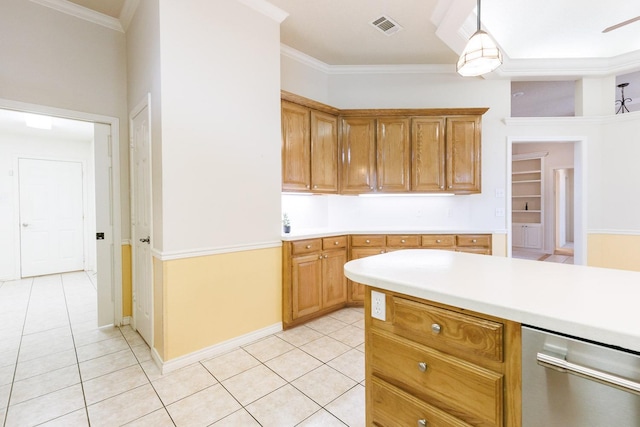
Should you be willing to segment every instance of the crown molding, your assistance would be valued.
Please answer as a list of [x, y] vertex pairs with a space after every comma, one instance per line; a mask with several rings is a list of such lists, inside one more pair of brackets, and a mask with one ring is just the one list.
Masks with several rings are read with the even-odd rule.
[[260, 13], [270, 18], [279, 23], [281, 23], [290, 15], [288, 13], [265, 0], [236, 0], [240, 3], [243, 4]]
[[321, 72], [332, 75], [353, 74], [448, 74], [455, 73], [455, 64], [411, 64], [389, 65], [330, 65], [316, 59], [287, 45], [281, 43], [281, 54]]
[[100, 25], [104, 27], [124, 33], [124, 29], [119, 20], [75, 4], [66, 0], [29, 0], [35, 3], [81, 19]]
[[120, 13], [120, 22], [126, 33], [132, 20], [134, 16], [139, 4], [139, 0], [126, 0], [124, 5]]

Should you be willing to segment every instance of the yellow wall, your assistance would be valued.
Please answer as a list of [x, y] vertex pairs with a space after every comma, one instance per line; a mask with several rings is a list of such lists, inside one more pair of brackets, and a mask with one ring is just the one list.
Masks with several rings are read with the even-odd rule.
[[132, 316], [132, 272], [131, 245], [125, 244], [127, 245], [122, 245], [122, 313], [123, 317]]
[[588, 234], [588, 241], [587, 263], [591, 266], [611, 268], [636, 271], [640, 271], [640, 235], [625, 235], [603, 234]]
[[164, 361], [173, 359], [273, 325], [282, 321], [281, 306], [281, 261], [281, 247], [165, 261], [154, 260], [154, 346]]
[[492, 256], [498, 256], [507, 257], [507, 234], [492, 234]]

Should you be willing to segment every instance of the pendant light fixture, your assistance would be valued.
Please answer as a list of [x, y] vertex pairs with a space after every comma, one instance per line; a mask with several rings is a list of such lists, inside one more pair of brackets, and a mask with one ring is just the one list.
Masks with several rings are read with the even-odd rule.
[[485, 32], [481, 30], [481, 0], [477, 1], [477, 30], [469, 40], [458, 61], [456, 67], [459, 74], [463, 76], [478, 76], [492, 71], [499, 67], [502, 63], [502, 54], [493, 39]]

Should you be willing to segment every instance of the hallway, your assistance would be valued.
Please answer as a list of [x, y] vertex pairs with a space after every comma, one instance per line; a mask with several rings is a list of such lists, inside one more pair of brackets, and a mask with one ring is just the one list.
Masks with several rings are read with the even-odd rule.
[[130, 326], [96, 329], [96, 283], [83, 271], [0, 283], [0, 425], [5, 427], [46, 426], [210, 426], [364, 426], [364, 317], [362, 309], [347, 308], [293, 329], [275, 334], [222, 355], [196, 363], [162, 376], [152, 359], [148, 346]]

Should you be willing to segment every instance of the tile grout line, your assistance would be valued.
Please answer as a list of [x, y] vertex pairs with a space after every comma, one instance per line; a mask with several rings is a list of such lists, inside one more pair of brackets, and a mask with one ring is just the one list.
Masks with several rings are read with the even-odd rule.
[[[71, 322], [71, 317], [69, 313], [69, 308], [66, 291], [65, 291], [63, 275], [61, 273], [60, 278], [61, 284], [69, 326], [69, 329], [71, 333], [71, 337], [73, 345], [76, 362], [83, 399], [85, 412], [87, 419], [88, 426], [91, 427], [91, 421], [89, 417], [88, 409], [82, 376], [80, 368], [80, 364], [78, 356], [76, 343], [73, 328]], [[69, 415], [65, 414], [61, 416]]]
[[6, 405], [7, 405], [4, 417], [3, 423], [3, 427], [6, 427], [7, 422], [9, 413], [11, 398], [13, 392], [13, 388], [17, 371], [18, 362], [20, 354], [21, 347], [24, 336], [24, 332], [26, 325], [31, 300], [31, 296], [33, 291], [33, 286], [35, 279], [33, 276], [30, 280], [29, 291], [29, 295], [27, 301], [27, 308], [26, 306], [24, 317], [22, 329], [20, 337], [20, 342], [18, 346], [18, 351], [16, 357], [11, 385], [8, 398]]

